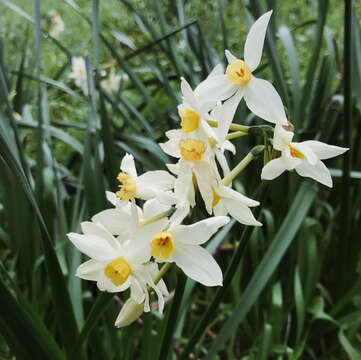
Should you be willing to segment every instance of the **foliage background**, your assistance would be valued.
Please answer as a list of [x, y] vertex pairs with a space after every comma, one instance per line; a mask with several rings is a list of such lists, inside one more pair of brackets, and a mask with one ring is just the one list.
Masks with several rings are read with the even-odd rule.
[[[214, 358], [231, 359], [361, 359], [360, 207], [361, 203], [360, 185], [361, 37], [360, 31], [361, 3], [353, 0], [350, 35], [353, 54], [344, 49], [344, 3], [335, 0], [303, 1], [136, 1], [100, 1], [0, 0], [0, 357], [6, 359], [71, 359], [75, 358], [140, 359]], [[330, 190], [289, 173], [258, 189], [262, 158], [251, 164], [235, 183], [237, 189], [263, 201], [259, 215], [265, 226], [261, 229], [249, 229], [233, 222], [212, 239], [208, 246], [226, 274], [225, 285], [219, 289], [199, 287], [174, 269], [166, 276], [167, 285], [176, 292], [169, 299], [166, 314], [144, 314], [138, 323], [120, 330], [113, 327], [114, 320], [127, 294], [114, 297], [99, 293], [93, 284], [82, 282], [73, 275], [82, 258], [65, 237], [67, 231], [79, 231], [79, 223], [106, 207], [104, 189], [115, 191], [119, 160], [127, 150], [137, 158], [140, 171], [164, 168], [169, 159], [156, 144], [164, 140], [164, 131], [178, 126], [179, 77], [183, 76], [194, 85], [205, 77], [216, 63], [224, 62], [223, 49], [228, 48], [241, 57], [247, 28], [267, 8], [275, 9], [259, 74], [274, 82], [297, 130], [298, 139], [314, 138], [328, 143], [352, 148], [347, 156], [326, 162], [334, 176], [334, 188]], [[72, 56], [87, 56], [90, 97], [86, 99], [68, 78]], [[259, 135], [236, 140], [237, 156], [229, 159], [233, 167], [256, 144], [264, 142]], [[124, 76], [118, 93], [108, 93], [98, 84], [111, 68]], [[50, 10], [57, 10], [64, 20], [65, 30], [57, 40], [48, 36]], [[240, 106], [235, 121], [244, 124], [263, 123]], [[352, 66], [352, 89], [346, 85], [350, 61]], [[204, 209], [196, 207], [194, 218], [205, 217]], [[350, 102], [353, 120], [347, 113]]]

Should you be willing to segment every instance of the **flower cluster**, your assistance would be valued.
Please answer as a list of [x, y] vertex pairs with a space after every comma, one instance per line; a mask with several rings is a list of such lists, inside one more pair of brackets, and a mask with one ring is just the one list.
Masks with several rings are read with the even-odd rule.
[[[321, 160], [343, 153], [346, 149], [321, 143], [317, 141], [292, 142], [293, 133], [290, 129], [281, 99], [273, 85], [265, 80], [255, 77], [253, 73], [260, 63], [266, 31], [272, 10], [261, 16], [251, 27], [245, 43], [243, 60], [238, 59], [227, 50], [226, 55], [229, 63], [225, 72], [221, 65], [217, 65], [205, 80], [194, 89], [182, 77], [181, 81], [182, 103], [178, 106], [180, 128], [165, 132], [168, 140], [160, 145], [165, 153], [179, 160], [175, 164], [167, 164], [169, 172], [161, 170], [147, 172], [138, 176], [133, 156], [128, 153], [123, 157], [117, 179], [120, 183], [117, 193], [107, 192], [107, 198], [114, 207], [94, 215], [90, 221], [81, 224], [83, 234], [71, 233], [67, 236], [77, 248], [90, 258], [77, 269], [76, 275], [85, 280], [96, 281], [100, 291], [120, 292], [130, 288], [130, 296], [124, 305], [116, 321], [116, 326], [125, 326], [132, 322], [144, 311], [150, 311], [149, 291], [153, 290], [158, 298], [158, 310], [162, 313], [164, 306], [164, 296], [168, 295], [166, 284], [162, 278], [170, 263], [174, 263], [189, 277], [206, 286], [222, 286], [222, 271], [212, 256], [203, 246], [218, 229], [229, 222], [228, 214], [242, 224], [253, 226], [262, 226], [260, 222], [256, 220], [250, 209], [260, 204], [231, 188], [232, 181], [254, 155], [253, 151], [231, 172], [224, 151], [235, 153], [235, 148], [230, 139], [248, 133], [249, 127], [238, 125], [238, 131], [231, 133], [233, 119], [238, 106], [243, 97], [249, 110], [259, 117], [274, 124], [273, 148], [282, 155], [268, 162], [262, 170], [262, 179], [273, 179], [286, 170], [296, 169], [298, 174], [312, 178], [328, 186], [332, 185], [330, 174]], [[182, 224], [185, 219], [191, 221], [189, 215], [196, 202], [195, 192], [197, 187], [209, 217], [189, 225]], [[158, 263], [166, 263], [159, 272]]]

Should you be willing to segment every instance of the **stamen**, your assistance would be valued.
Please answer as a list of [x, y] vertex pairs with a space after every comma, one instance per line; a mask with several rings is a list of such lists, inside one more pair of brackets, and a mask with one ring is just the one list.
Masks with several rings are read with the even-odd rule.
[[174, 253], [175, 247], [172, 235], [169, 231], [165, 231], [157, 233], [151, 241], [150, 245], [151, 249], [151, 254], [154, 258], [158, 259], [163, 260], [167, 259]]
[[303, 159], [304, 157], [303, 153], [297, 150], [290, 145], [288, 145], [290, 149], [290, 153], [292, 157], [297, 157], [295, 158]]

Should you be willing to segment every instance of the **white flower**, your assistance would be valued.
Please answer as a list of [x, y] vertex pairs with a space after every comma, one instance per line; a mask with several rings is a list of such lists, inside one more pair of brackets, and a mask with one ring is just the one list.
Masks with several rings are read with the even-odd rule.
[[287, 125], [287, 121], [282, 102], [280, 97], [272, 84], [265, 80], [257, 78], [251, 73], [258, 67], [261, 59], [264, 41], [268, 24], [272, 11], [269, 11], [256, 20], [250, 29], [245, 43], [244, 52], [244, 60], [237, 59], [230, 51], [226, 50], [226, 56], [229, 63], [225, 75], [220, 75], [214, 76], [211, 80], [204, 84], [198, 89], [198, 93], [202, 98], [206, 97], [210, 100], [223, 100], [235, 95], [237, 104], [244, 97], [248, 108], [256, 115], [270, 122]]
[[239, 222], [246, 225], [257, 226], [262, 226], [262, 224], [255, 219], [249, 207], [254, 207], [259, 205], [259, 202], [251, 199], [228, 187], [222, 185], [218, 185], [218, 186], [213, 192], [213, 201], [212, 203], [214, 215], [219, 216], [225, 215], [229, 214]]
[[115, 73], [114, 69], [112, 68], [107, 78], [101, 81], [101, 84], [103, 88], [110, 92], [115, 92], [119, 89], [119, 85], [121, 80], [121, 75]]
[[65, 28], [64, 23], [60, 15], [57, 11], [52, 11], [49, 13], [50, 17], [51, 25], [51, 29], [49, 33], [52, 37], [57, 38], [63, 32]]
[[133, 156], [127, 153], [122, 159], [120, 167], [121, 171], [118, 175], [117, 179], [122, 184], [120, 190], [115, 194], [119, 199], [125, 201], [135, 198], [146, 200], [157, 197], [161, 199], [167, 197], [165, 192], [173, 188], [175, 179], [173, 176], [166, 171], [161, 170], [153, 171], [149, 171], [139, 176], [137, 174]]
[[175, 262], [178, 267], [180, 267], [187, 276], [200, 283], [207, 286], [215, 286], [222, 285], [222, 272], [217, 263], [207, 250], [199, 246], [204, 243], [222, 226], [229, 222], [229, 217], [221, 216], [206, 219], [190, 225], [172, 225], [167, 229], [156, 234], [150, 242], [150, 251], [152, 256], [158, 261], [171, 262]]
[[127, 300], [122, 307], [115, 322], [115, 326], [119, 328], [127, 326], [131, 324], [139, 318], [142, 314], [144, 310], [144, 304], [142, 303], [138, 303], [131, 297], [127, 299]]
[[[106, 216], [94, 216], [92, 221], [96, 220], [100, 222], [85, 222], [81, 223], [83, 234], [69, 233], [68, 237], [77, 248], [91, 259], [80, 265], [77, 270], [76, 275], [84, 280], [96, 281], [99, 290], [110, 292], [122, 292], [130, 287], [133, 299], [140, 304], [144, 302], [144, 310], [149, 312], [149, 296], [147, 288], [148, 284], [158, 294], [159, 312], [163, 312], [164, 302], [163, 296], [165, 284], [156, 285], [153, 280], [155, 271], [154, 266], [147, 264], [150, 259], [149, 242], [155, 233], [159, 232], [169, 222], [166, 218], [145, 226], [139, 226], [138, 210], [133, 202], [130, 209], [130, 214], [123, 210], [124, 217], [117, 218], [120, 227], [117, 229], [113, 220], [105, 220]], [[115, 238], [109, 230], [109, 224], [114, 227], [114, 233], [119, 236]], [[109, 209], [115, 211], [120, 211], [120, 209]]]
[[80, 88], [81, 88], [85, 96], [89, 95], [88, 94], [88, 86], [87, 81], [86, 66], [85, 61], [83, 58], [79, 57], [73, 57], [72, 60], [72, 71], [69, 75], [69, 78], [74, 79], [75, 85]]
[[286, 130], [281, 126], [276, 126], [274, 134], [273, 145], [274, 149], [281, 151], [281, 157], [272, 160], [265, 165], [262, 170], [261, 178], [267, 180], [271, 180], [279, 176], [286, 170], [290, 170], [295, 169], [298, 174], [305, 177], [309, 177], [329, 187], [332, 187], [332, 179], [329, 171], [321, 160], [328, 159], [340, 155], [349, 149], [326, 144], [318, 141], [311, 140], [298, 143], [292, 141], [294, 133]]

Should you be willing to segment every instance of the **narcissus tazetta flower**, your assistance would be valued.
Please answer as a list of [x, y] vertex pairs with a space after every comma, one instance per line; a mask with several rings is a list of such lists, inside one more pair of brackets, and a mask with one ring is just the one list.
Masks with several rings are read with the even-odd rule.
[[281, 152], [281, 156], [268, 162], [262, 169], [261, 178], [267, 180], [271, 180], [279, 176], [286, 170], [291, 170], [295, 169], [298, 174], [305, 177], [309, 177], [329, 187], [332, 187], [332, 179], [329, 171], [322, 161], [339, 155], [347, 151], [348, 149], [312, 140], [300, 142], [292, 142], [294, 133], [286, 130], [281, 126], [276, 126], [273, 141], [273, 148]]
[[117, 179], [121, 184], [120, 189], [115, 195], [121, 200], [126, 201], [134, 198], [138, 198], [143, 200], [147, 200], [158, 196], [163, 197], [165, 192], [173, 188], [175, 179], [173, 176], [166, 171], [161, 170], [149, 171], [139, 176], [137, 174], [133, 156], [127, 153], [122, 159], [120, 167], [121, 171], [118, 175]]
[[85, 96], [88, 96], [88, 90], [87, 77], [85, 60], [81, 57], [73, 57], [72, 60], [72, 71], [69, 75], [69, 78], [73, 79], [76, 86], [80, 88], [83, 92]]
[[[155, 269], [147, 263], [150, 259], [149, 244], [155, 233], [161, 231], [167, 223], [168, 219], [163, 219], [145, 226], [139, 226], [138, 211], [133, 203], [131, 210], [131, 215], [129, 219], [119, 218], [119, 222], [125, 221], [128, 227], [116, 237], [105, 227], [110, 225], [106, 222], [105, 226], [100, 222], [84, 222], [80, 225], [84, 234], [69, 233], [68, 237], [74, 245], [83, 253], [91, 258], [91, 259], [80, 265], [77, 270], [76, 275], [84, 280], [96, 281], [99, 290], [110, 292], [120, 292], [125, 290], [131, 288], [132, 297], [139, 303], [144, 302], [144, 310], [149, 312], [149, 297], [147, 287], [148, 285], [157, 293], [159, 304], [159, 310], [162, 311], [164, 305], [163, 296], [164, 290], [159, 287], [164, 285], [156, 285], [153, 280]], [[104, 217], [97, 219], [104, 220]]]
[[157, 261], [164, 262], [175, 262], [183, 271], [186, 275], [206, 286], [215, 286], [222, 285], [222, 271], [212, 256], [203, 248], [200, 245], [204, 243], [222, 226], [229, 222], [229, 218], [225, 216], [219, 216], [206, 219], [190, 225], [172, 225], [167, 229], [157, 233], [150, 242], [150, 253]]
[[253, 75], [253, 71], [257, 69], [258, 65], [260, 64], [267, 27], [273, 11], [269, 11], [256, 20], [250, 29], [245, 43], [244, 52], [244, 60], [237, 59], [230, 51], [226, 50], [226, 56], [229, 64], [224, 75], [219, 75], [215, 76], [201, 87], [198, 91], [203, 97], [207, 95], [210, 100], [223, 100], [232, 96], [236, 96], [237, 105], [243, 96], [248, 108], [256, 115], [270, 122], [287, 125], [287, 121], [282, 102], [280, 97], [272, 84], [265, 80], [257, 78]]

